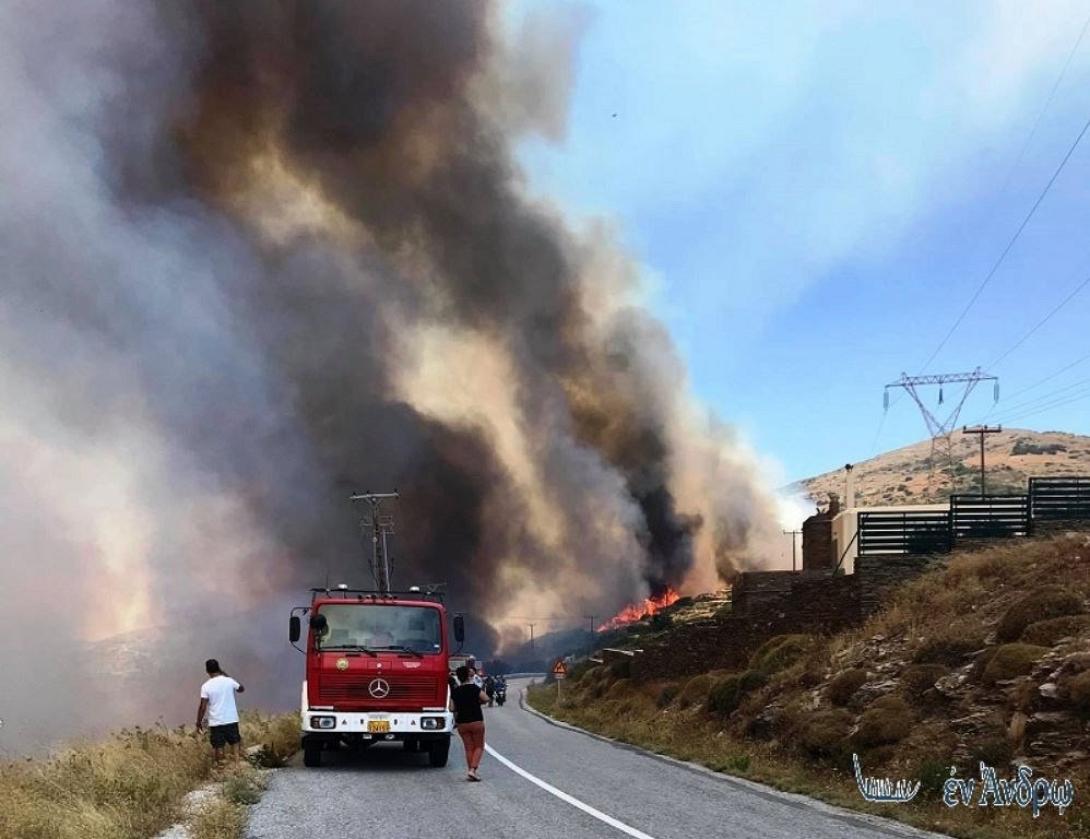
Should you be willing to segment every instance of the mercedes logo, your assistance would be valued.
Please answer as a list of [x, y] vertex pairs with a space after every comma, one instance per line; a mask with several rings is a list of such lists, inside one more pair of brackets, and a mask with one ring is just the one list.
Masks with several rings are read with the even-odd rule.
[[372, 697], [379, 699], [387, 697], [390, 692], [390, 686], [388, 682], [381, 678], [377, 678], [369, 683], [369, 692]]

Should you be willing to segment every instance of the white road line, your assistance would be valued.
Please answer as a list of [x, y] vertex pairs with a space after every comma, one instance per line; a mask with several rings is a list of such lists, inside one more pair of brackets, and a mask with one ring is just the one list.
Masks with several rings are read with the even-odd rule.
[[528, 780], [552, 795], [635, 839], [655, 839], [649, 835], [622, 822], [604, 813], [555, 787], [523, 769], [497, 752], [490, 746], [486, 744], [485, 749], [487, 753], [517, 774]]

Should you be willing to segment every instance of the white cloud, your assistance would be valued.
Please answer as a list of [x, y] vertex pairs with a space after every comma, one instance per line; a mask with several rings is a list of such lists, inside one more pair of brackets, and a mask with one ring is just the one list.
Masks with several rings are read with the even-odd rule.
[[[1086, 9], [1075, 2], [892, 6], [860, 2], [775, 4], [762, 7], [711, 2], [665, 6], [659, 3], [600, 4], [586, 35], [567, 140], [554, 148], [532, 140], [523, 149], [536, 188], [585, 213], [621, 214], [635, 246], [661, 261], [664, 248], [671, 259], [662, 296], [683, 295], [684, 324], [716, 323], [740, 340], [845, 259], [882, 256], [920, 217], [980, 186], [966, 180], [983, 162], [1002, 180], [1085, 20]], [[1068, 85], [1087, 64], [1081, 57], [1072, 68]]]

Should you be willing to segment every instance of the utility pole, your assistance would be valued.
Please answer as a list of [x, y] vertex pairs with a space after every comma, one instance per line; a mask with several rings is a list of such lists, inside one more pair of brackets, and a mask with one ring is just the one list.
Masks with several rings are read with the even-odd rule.
[[596, 615], [589, 615], [584, 617], [589, 621], [589, 630], [592, 634], [595, 632], [596, 622]]
[[371, 506], [370, 518], [360, 522], [363, 529], [370, 528], [372, 545], [371, 570], [378, 591], [388, 593], [391, 589], [391, 564], [388, 551], [387, 535], [393, 532], [393, 516], [381, 515], [380, 508], [383, 501], [399, 498], [399, 494], [395, 491], [391, 493], [363, 493], [350, 496], [350, 500], [367, 502]]
[[781, 532], [785, 535], [792, 535], [792, 572], [796, 571], [796, 545], [797, 543], [796, 536], [801, 535], [803, 531], [795, 530], [784, 530]]
[[962, 434], [975, 434], [979, 436], [980, 446], [980, 493], [981, 497], [986, 495], [985, 472], [985, 436], [989, 434], [994, 434], [1002, 432], [1002, 426], [993, 426], [984, 425], [971, 427], [963, 426]]
[[528, 624], [530, 631], [530, 648], [532, 654], [535, 650], [534, 639], [534, 631], [535, 623], [530, 623]]

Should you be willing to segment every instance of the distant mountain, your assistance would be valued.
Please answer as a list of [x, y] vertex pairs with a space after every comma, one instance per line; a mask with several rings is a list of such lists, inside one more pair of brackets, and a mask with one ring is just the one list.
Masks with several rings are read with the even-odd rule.
[[[937, 444], [933, 472], [928, 461], [932, 443], [928, 440], [891, 451], [854, 465], [856, 504], [862, 506], [942, 502], [953, 492], [979, 492], [979, 438], [956, 431], [952, 438], [953, 463], [941, 443]], [[1060, 432], [1037, 432], [1019, 429], [1006, 429], [1000, 433], [986, 436], [985, 445], [987, 492], [1023, 492], [1029, 477], [1053, 475], [1090, 475], [1090, 437]], [[830, 493], [837, 493], [843, 503], [845, 492], [845, 471], [840, 469], [797, 482], [792, 488], [806, 494], [817, 504], [826, 504]]]

